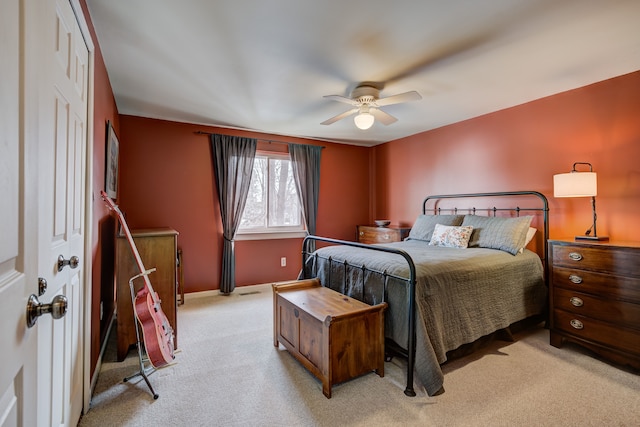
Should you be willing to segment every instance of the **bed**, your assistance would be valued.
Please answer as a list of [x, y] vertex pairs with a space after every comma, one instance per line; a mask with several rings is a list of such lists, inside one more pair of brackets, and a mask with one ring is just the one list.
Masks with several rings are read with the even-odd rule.
[[[407, 239], [401, 242], [370, 245], [315, 236], [305, 238], [302, 251], [303, 263], [301, 279], [318, 277], [322, 285], [370, 304], [388, 303], [385, 315], [385, 335], [388, 349], [407, 358], [407, 378], [405, 394], [414, 397], [414, 372], [430, 396], [442, 393], [444, 380], [441, 365], [446, 362], [449, 353], [465, 345], [527, 319], [544, 317], [547, 305], [547, 266], [546, 244], [548, 233], [548, 202], [543, 194], [533, 191], [437, 195], [427, 197]], [[455, 207], [450, 203], [476, 198], [483, 203], [495, 202], [491, 208]], [[527, 203], [527, 207], [518, 207], [520, 202]], [[502, 207], [506, 202], [511, 207]]]

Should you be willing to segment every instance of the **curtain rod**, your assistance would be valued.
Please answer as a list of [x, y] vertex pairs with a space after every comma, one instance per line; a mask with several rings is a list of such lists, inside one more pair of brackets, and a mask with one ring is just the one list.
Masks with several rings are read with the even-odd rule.
[[[296, 144], [296, 143], [277, 140], [268, 139], [262, 138], [255, 138], [259, 141], [267, 142], [269, 143], [290, 144]], [[196, 131], [193, 133], [201, 135], [213, 135], [218, 133], [214, 133], [202, 131]], [[326, 148], [324, 147], [326, 146], [321, 146], [322, 149]]]

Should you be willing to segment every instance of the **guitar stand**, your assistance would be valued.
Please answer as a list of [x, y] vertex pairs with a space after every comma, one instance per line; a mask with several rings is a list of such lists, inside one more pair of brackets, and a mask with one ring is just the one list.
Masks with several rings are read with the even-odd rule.
[[154, 390], [148, 378], [147, 374], [155, 371], [154, 367], [145, 368], [144, 363], [145, 359], [143, 357], [142, 343], [141, 342], [137, 314], [135, 308], [135, 296], [133, 284], [133, 281], [139, 277], [147, 275], [156, 270], [155, 268], [145, 271], [133, 277], [129, 280], [129, 284], [132, 302], [132, 306], [134, 314], [134, 319], [136, 335], [136, 346], [138, 351], [139, 367], [139, 372], [124, 378], [122, 382], [127, 382], [133, 378], [141, 375], [150, 390], [154, 400], [157, 400], [159, 396]]

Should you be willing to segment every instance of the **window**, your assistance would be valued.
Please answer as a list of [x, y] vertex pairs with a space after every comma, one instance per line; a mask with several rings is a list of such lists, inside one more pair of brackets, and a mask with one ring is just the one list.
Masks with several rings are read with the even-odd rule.
[[251, 182], [246, 204], [238, 231], [239, 239], [256, 238], [300, 237], [305, 235], [301, 209], [293, 175], [293, 171], [290, 159], [287, 154], [275, 153], [258, 153], [255, 158]]

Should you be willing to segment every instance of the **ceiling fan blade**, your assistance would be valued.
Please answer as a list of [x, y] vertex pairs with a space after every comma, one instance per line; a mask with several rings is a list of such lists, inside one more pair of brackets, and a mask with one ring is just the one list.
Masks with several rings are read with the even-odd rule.
[[358, 105], [357, 101], [355, 101], [352, 99], [339, 95], [325, 95], [324, 98], [330, 99], [336, 101], [346, 103], [352, 105]]
[[383, 106], [401, 103], [420, 100], [422, 97], [418, 92], [414, 91], [402, 93], [400, 94], [394, 95], [376, 100], [376, 104], [379, 106]]
[[369, 113], [373, 115], [377, 121], [381, 122], [382, 124], [387, 125], [391, 124], [397, 121], [397, 118], [383, 111], [376, 108], [370, 108]]
[[[454, 64], [468, 55], [473, 55], [476, 50], [481, 48], [493, 40], [506, 29], [496, 25], [489, 28], [484, 32], [475, 34], [456, 40], [452, 40], [446, 43], [437, 43], [424, 53], [427, 55], [421, 58], [416, 58], [416, 61], [403, 70], [399, 70], [393, 75], [388, 76], [384, 81], [387, 85], [395, 82], [424, 74], [433, 68]], [[534, 11], [521, 8], [523, 16], [535, 13]], [[516, 22], [505, 19], [505, 23]], [[511, 19], [518, 19], [515, 16]]]
[[326, 120], [321, 123], [323, 125], [328, 125], [347, 117], [359, 111], [357, 107], [352, 109], [344, 112]]

